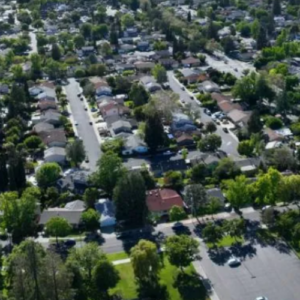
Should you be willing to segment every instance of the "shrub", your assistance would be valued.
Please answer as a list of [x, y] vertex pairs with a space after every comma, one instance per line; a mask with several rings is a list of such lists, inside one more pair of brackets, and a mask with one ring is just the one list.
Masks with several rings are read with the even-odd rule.
[[274, 129], [280, 129], [284, 125], [281, 119], [279, 118], [273, 117], [269, 117], [266, 122], [266, 124], [269, 128]]

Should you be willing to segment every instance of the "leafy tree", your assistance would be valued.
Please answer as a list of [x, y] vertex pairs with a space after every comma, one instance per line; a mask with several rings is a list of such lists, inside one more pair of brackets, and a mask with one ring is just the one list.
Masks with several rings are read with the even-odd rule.
[[186, 204], [190, 206], [192, 209], [193, 215], [197, 216], [199, 214], [200, 210], [204, 208], [207, 205], [208, 201], [208, 197], [205, 188], [200, 184], [192, 184], [194, 185], [189, 185], [186, 187], [185, 200]]
[[251, 201], [249, 187], [247, 179], [244, 175], [240, 175], [235, 178], [235, 180], [230, 180], [226, 182], [227, 187], [226, 196], [226, 197], [230, 203], [234, 208], [238, 209], [245, 204], [247, 204]]
[[61, 173], [61, 169], [59, 165], [56, 163], [44, 163], [38, 170], [36, 173], [36, 179], [39, 186], [44, 188], [52, 185], [56, 183], [56, 182], [59, 178]]
[[120, 279], [119, 273], [118, 272], [113, 265], [113, 264], [106, 259], [102, 259], [98, 261], [93, 270], [92, 276], [94, 285], [98, 293], [99, 293], [104, 296], [104, 299], [107, 299], [109, 297], [108, 294], [109, 289], [113, 288], [116, 286]]
[[229, 37], [225, 37], [221, 40], [221, 44], [223, 48], [225, 53], [228, 54], [234, 50], [235, 50], [235, 46], [234, 41], [232, 38], [233, 37], [227, 36]]
[[119, 221], [126, 221], [127, 224], [133, 226], [142, 226], [145, 221], [147, 216], [146, 195], [146, 191], [144, 181], [140, 173], [135, 172], [124, 174], [120, 179], [114, 191], [113, 200], [114, 198], [116, 209], [116, 219]]
[[85, 39], [90, 39], [92, 36], [92, 29], [93, 27], [91, 23], [83, 23], [80, 28], [81, 33]]
[[77, 35], [74, 37], [74, 41], [73, 39], [76, 48], [78, 49], [83, 47], [85, 44], [85, 40], [83, 36], [81, 35]]
[[149, 241], [144, 240], [140, 240], [139, 243], [130, 250], [130, 256], [133, 269], [136, 279], [141, 283], [156, 281], [160, 267], [161, 267], [160, 260], [157, 250], [157, 248], [155, 244]]
[[240, 22], [237, 26], [237, 28], [240, 32], [242, 37], [250, 37], [251, 33], [251, 29], [250, 24], [245, 21]]
[[242, 237], [245, 230], [245, 223], [244, 219], [240, 218], [240, 219], [227, 220], [223, 226], [224, 231], [229, 235], [235, 239], [237, 242], [237, 238], [241, 238]]
[[273, 14], [276, 16], [281, 14], [281, 5], [280, 0], [273, 0], [273, 4], [272, 9]]
[[156, 186], [156, 182], [154, 177], [153, 176], [145, 166], [142, 166], [142, 170], [141, 168], [140, 172], [144, 180], [145, 184], [147, 190], [154, 189]]
[[221, 137], [215, 134], [210, 134], [199, 141], [198, 146], [200, 150], [200, 151], [207, 152], [214, 152], [220, 147], [221, 147], [222, 142]]
[[213, 173], [214, 177], [215, 177], [219, 180], [234, 178], [235, 176], [239, 175], [240, 171], [240, 170], [236, 165], [232, 159], [226, 157], [220, 160], [217, 167], [216, 168]]
[[152, 71], [153, 76], [154, 76], [158, 83], [163, 83], [167, 81], [167, 74], [165, 68], [160, 64], [156, 64]]
[[165, 138], [163, 125], [159, 114], [158, 111], [154, 110], [151, 113], [147, 114], [146, 118], [145, 131], [145, 141], [151, 152], [155, 152], [160, 146], [163, 146]]
[[99, 213], [95, 210], [91, 208], [84, 212], [83, 211], [81, 218], [82, 222], [86, 229], [92, 231], [98, 229], [100, 226], [99, 221], [100, 217]]
[[257, 133], [261, 131], [263, 127], [263, 125], [260, 119], [260, 116], [258, 111], [256, 110], [254, 110], [251, 115], [248, 121], [247, 126], [248, 124], [248, 129], [250, 133]]
[[25, 237], [33, 233], [35, 226], [35, 217], [36, 207], [38, 199], [35, 194], [31, 193], [31, 190], [26, 189], [23, 193], [19, 199], [17, 192], [8, 192], [0, 194], [0, 208], [2, 212], [2, 228], [7, 230], [8, 232], [12, 234], [12, 238], [14, 242], [19, 242]]
[[56, 61], [60, 61], [61, 57], [61, 52], [60, 48], [57, 44], [53, 44], [52, 46], [51, 55], [52, 59]]
[[134, 24], [134, 18], [129, 14], [124, 14], [121, 18], [121, 22], [124, 28], [125, 26], [125, 28], [132, 27]]
[[92, 187], [86, 189], [83, 195], [83, 201], [84, 201], [87, 208], [94, 208], [95, 203], [96, 201], [99, 197], [99, 193], [97, 189]]
[[143, 105], [147, 103], [149, 99], [149, 95], [142, 85], [136, 83], [134, 84], [133, 84], [131, 88], [128, 96], [131, 101], [133, 101], [135, 106], [138, 106]]
[[212, 243], [216, 248], [218, 242], [223, 238], [223, 231], [221, 227], [214, 224], [215, 223], [209, 222], [205, 227], [202, 232], [203, 239], [208, 243]]
[[171, 208], [169, 213], [169, 217], [172, 222], [177, 221], [179, 221], [185, 219], [187, 217], [186, 213], [183, 208], [175, 205]]
[[94, 173], [92, 177], [92, 181], [98, 186], [102, 188], [108, 195], [112, 195], [114, 189], [120, 176], [124, 173], [124, 170], [122, 164], [122, 160], [115, 154], [111, 152], [107, 152], [102, 155], [97, 164], [98, 168], [98, 170]]
[[199, 243], [193, 238], [186, 235], [175, 235], [167, 238], [165, 246], [165, 252], [171, 264], [172, 264], [180, 268], [183, 273], [183, 267], [188, 267], [195, 258], [199, 256]]
[[4, 154], [0, 154], [0, 193], [6, 191], [8, 187], [8, 178], [7, 165], [6, 158]]
[[266, 125], [272, 129], [279, 129], [283, 127], [283, 123], [281, 119], [279, 118], [270, 116], [270, 118], [269, 116], [266, 122]]
[[263, 223], [270, 227], [274, 226], [275, 222], [275, 213], [274, 208], [270, 207], [269, 207], [262, 211], [261, 215], [261, 219]]
[[269, 168], [267, 172], [267, 173], [259, 175], [257, 180], [253, 185], [254, 191], [256, 198], [255, 200], [258, 204], [263, 205], [273, 205], [281, 200], [280, 196], [282, 181], [282, 176], [279, 171], [276, 170], [272, 168]]
[[165, 186], [171, 187], [178, 191], [182, 189], [183, 185], [183, 180], [182, 175], [180, 171], [169, 171], [164, 174], [164, 182]]
[[74, 283], [77, 290], [80, 286], [82, 293], [85, 297], [90, 297], [94, 294], [95, 284], [98, 275], [95, 274], [96, 267], [100, 261], [105, 260], [105, 256], [97, 243], [88, 243], [79, 248], [74, 248], [71, 250], [66, 263], [67, 267], [71, 270], [74, 276], [74, 280], [76, 280]]
[[237, 149], [240, 155], [250, 156], [252, 155], [254, 150], [254, 146], [251, 140], [243, 140], [245, 141], [241, 141], [238, 146], [238, 149]]
[[[51, 236], [55, 236], [56, 238], [61, 237], [67, 236], [71, 231], [72, 228], [68, 221], [64, 218], [60, 217], [53, 217], [47, 221], [46, 225], [46, 229], [47, 233]], [[57, 242], [58, 244], [58, 239]]]
[[214, 122], [210, 122], [206, 123], [206, 124], [205, 128], [208, 133], [212, 133], [216, 131], [217, 129], [217, 128]]
[[260, 24], [258, 19], [255, 19], [251, 26], [251, 33], [252, 37], [256, 40], [258, 37], [260, 28]]
[[258, 35], [256, 41], [258, 51], [259, 50], [260, 50], [267, 46], [268, 45], [267, 36], [266, 38], [266, 33], [265, 29], [261, 26], [260, 26]]
[[203, 181], [208, 173], [208, 171], [206, 165], [202, 163], [199, 163], [191, 168], [191, 178], [193, 182], [198, 183]]
[[290, 169], [294, 170], [296, 168], [297, 164], [295, 157], [293, 156], [293, 152], [287, 147], [281, 147], [283, 148], [274, 149], [274, 151], [271, 157], [270, 161], [278, 170], [283, 171]]
[[67, 158], [76, 166], [77, 166], [84, 161], [86, 154], [84, 146], [82, 140], [81, 140], [78, 139], [73, 142], [67, 145], [66, 150]]
[[207, 205], [207, 210], [208, 208], [209, 213], [214, 214], [220, 211], [221, 210], [223, 205], [221, 203], [220, 199], [216, 197], [209, 197], [209, 201]]

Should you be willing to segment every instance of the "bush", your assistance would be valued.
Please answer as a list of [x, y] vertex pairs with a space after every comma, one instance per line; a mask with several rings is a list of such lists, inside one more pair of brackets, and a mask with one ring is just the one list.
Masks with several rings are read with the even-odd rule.
[[77, 68], [74, 73], [74, 76], [77, 78], [84, 77], [85, 75], [85, 70], [81, 68]]
[[266, 120], [266, 124], [269, 128], [274, 129], [278, 129], [282, 128], [284, 124], [283, 123], [281, 119], [280, 118], [272, 117], [268, 117], [267, 122]]
[[293, 134], [298, 135], [300, 135], [300, 122], [296, 123], [295, 123], [290, 126], [292, 127], [290, 127], [293, 133]]

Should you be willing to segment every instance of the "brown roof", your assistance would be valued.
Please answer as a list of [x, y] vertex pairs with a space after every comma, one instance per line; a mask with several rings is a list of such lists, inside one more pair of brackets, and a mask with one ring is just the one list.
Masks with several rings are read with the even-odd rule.
[[39, 84], [42, 86], [43, 86], [53, 89], [55, 89], [55, 85], [51, 82], [48, 82], [46, 81]]
[[65, 133], [63, 129], [51, 129], [53, 130], [44, 131], [39, 133], [40, 138], [43, 140], [44, 144], [48, 145], [49, 143], [54, 142], [59, 142], [66, 143], [67, 141]]
[[52, 109], [56, 109], [57, 107], [56, 103], [52, 101], [40, 101], [38, 104], [39, 109], [42, 110]]
[[219, 93], [214, 92], [212, 93], [211, 94], [212, 99], [217, 101], [218, 103], [224, 101], [229, 101], [231, 100], [230, 97]]
[[176, 205], [177, 206], [183, 207], [183, 201], [180, 195], [175, 191], [171, 189], [167, 189], [165, 188], [163, 189], [156, 189], [148, 191], [146, 201], [148, 208], [150, 212], [156, 212], [169, 211], [172, 207]]
[[177, 142], [181, 142], [187, 140], [192, 140], [193, 142], [193, 137], [191, 135], [187, 134], [183, 133], [185, 134], [183, 134], [177, 138], [176, 139]]
[[183, 64], [189, 64], [200, 63], [200, 60], [197, 58], [191, 57], [189, 57], [183, 60], [182, 61]]
[[108, 86], [107, 82], [103, 81], [95, 83], [94, 82], [94, 86], [96, 90], [101, 87], [106, 86]]

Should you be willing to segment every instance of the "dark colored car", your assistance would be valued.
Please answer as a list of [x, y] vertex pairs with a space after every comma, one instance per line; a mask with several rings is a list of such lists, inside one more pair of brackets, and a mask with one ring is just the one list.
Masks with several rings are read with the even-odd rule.
[[76, 245], [76, 241], [71, 239], [69, 239], [65, 241], [64, 244], [64, 245], [68, 247], [72, 247]]

